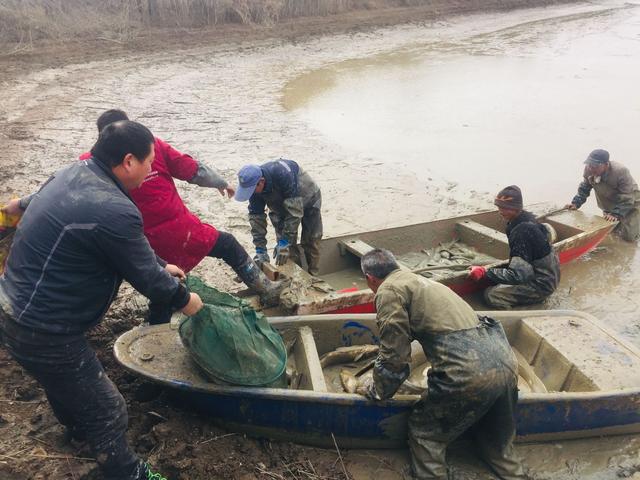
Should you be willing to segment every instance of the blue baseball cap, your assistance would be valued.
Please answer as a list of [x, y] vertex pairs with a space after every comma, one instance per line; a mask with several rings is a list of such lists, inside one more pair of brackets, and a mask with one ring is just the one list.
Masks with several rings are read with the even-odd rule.
[[262, 176], [262, 171], [259, 165], [250, 164], [242, 167], [238, 174], [239, 185], [234, 197], [237, 201], [242, 202], [247, 201], [252, 196], [259, 181]]

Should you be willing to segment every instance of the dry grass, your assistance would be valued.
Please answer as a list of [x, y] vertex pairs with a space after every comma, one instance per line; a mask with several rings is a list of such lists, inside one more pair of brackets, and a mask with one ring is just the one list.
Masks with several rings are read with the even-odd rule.
[[35, 40], [64, 40], [89, 36], [124, 43], [146, 28], [155, 27], [200, 28], [224, 23], [259, 24], [271, 25], [288, 18], [307, 16], [329, 15], [357, 9], [420, 4], [428, 4], [430, 0], [0, 0], [0, 43], [13, 45], [15, 49], [28, 48]]

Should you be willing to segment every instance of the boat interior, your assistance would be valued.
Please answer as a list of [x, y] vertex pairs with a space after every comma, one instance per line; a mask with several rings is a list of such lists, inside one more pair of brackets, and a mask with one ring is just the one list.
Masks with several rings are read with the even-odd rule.
[[[574, 312], [527, 311], [523, 312], [490, 312], [491, 316], [501, 321], [519, 364], [519, 386], [521, 393], [586, 392], [611, 391], [640, 385], [640, 356], [637, 350], [611, 335], [590, 316]], [[375, 315], [332, 315], [297, 317], [283, 317], [271, 319], [272, 324], [280, 331], [287, 346], [289, 357], [287, 369], [289, 390], [310, 391], [326, 394], [351, 392], [348, 384], [371, 373], [372, 362], [377, 352], [375, 345], [378, 341]], [[177, 330], [166, 325], [133, 330], [116, 343], [116, 355], [125, 366], [146, 376], [166, 384], [190, 385], [207, 390], [215, 390], [218, 386], [211, 382], [192, 360], [180, 341]], [[418, 344], [413, 342], [411, 374], [397, 395], [417, 394], [425, 388], [428, 363]]]
[[[366, 288], [366, 283], [360, 269], [360, 257], [374, 248], [383, 248], [393, 252], [402, 267], [428, 277], [446, 283], [465, 276], [467, 267], [471, 264], [484, 265], [496, 265], [509, 259], [509, 246], [505, 232], [506, 224], [496, 211], [492, 211], [461, 217], [325, 239], [320, 243], [321, 261], [319, 277], [335, 289]], [[569, 239], [593, 228], [593, 219], [578, 212], [559, 212], [544, 218], [556, 246]]]

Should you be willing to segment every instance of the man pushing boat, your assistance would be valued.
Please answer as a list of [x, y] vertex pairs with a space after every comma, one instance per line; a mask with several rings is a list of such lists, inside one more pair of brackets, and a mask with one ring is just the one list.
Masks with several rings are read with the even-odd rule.
[[484, 297], [487, 304], [494, 308], [507, 309], [520, 305], [525, 305], [542, 302], [556, 290], [560, 280], [560, 266], [559, 259], [550, 242], [547, 228], [538, 222], [534, 215], [524, 210], [521, 189], [513, 184], [501, 190], [493, 202], [498, 208], [500, 214], [507, 222], [506, 232], [510, 248], [509, 263], [506, 267], [496, 267], [487, 269], [482, 266], [472, 266], [468, 276], [477, 282], [487, 278], [493, 285], [484, 290]]
[[603, 210], [604, 219], [612, 222], [619, 221], [614, 231], [618, 235], [624, 240], [631, 242], [637, 241], [640, 236], [640, 193], [637, 184], [626, 167], [616, 162], [610, 160], [609, 151], [598, 149], [591, 152], [585, 161], [585, 165], [582, 182], [579, 184], [577, 193], [572, 200], [572, 202], [565, 207], [571, 210], [579, 209], [587, 200], [592, 189], [594, 190], [598, 206]]
[[401, 270], [392, 253], [382, 249], [375, 249], [362, 256], [361, 267], [368, 285], [374, 293], [380, 337], [380, 349], [369, 381], [358, 387], [359, 393], [373, 400], [384, 400], [393, 396], [410, 374], [411, 342], [418, 339], [431, 366], [428, 374], [427, 391], [413, 408], [409, 421], [409, 442], [413, 478], [446, 480], [450, 478], [445, 457], [447, 446], [466, 431], [471, 430], [481, 456], [502, 480], [526, 479], [523, 469], [513, 450], [515, 431], [514, 411], [517, 400], [517, 362], [500, 323], [487, 317], [479, 318], [467, 303], [446, 286], [407, 271]]

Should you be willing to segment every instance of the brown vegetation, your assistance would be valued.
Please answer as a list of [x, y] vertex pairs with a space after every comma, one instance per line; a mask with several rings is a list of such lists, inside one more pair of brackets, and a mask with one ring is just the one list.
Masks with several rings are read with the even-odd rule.
[[242, 23], [274, 24], [282, 19], [304, 16], [328, 15], [356, 9], [427, 4], [429, 0], [103, 0], [0, 0], [0, 42], [22, 44], [42, 39], [63, 39], [92, 34], [122, 41], [135, 34], [136, 30], [145, 27], [173, 27], [194, 28], [229, 23]]
[[0, 44], [13, 46], [4, 50], [4, 54], [31, 49], [35, 41], [64, 41], [90, 38], [123, 44], [156, 28], [191, 29], [226, 24], [245, 25], [249, 24], [272, 25], [294, 18], [332, 15], [351, 11], [406, 7], [424, 7], [436, 13], [502, 8], [510, 8], [532, 4], [557, 3], [553, 0], [453, 0], [449, 1], [437, 0], [0, 0]]

